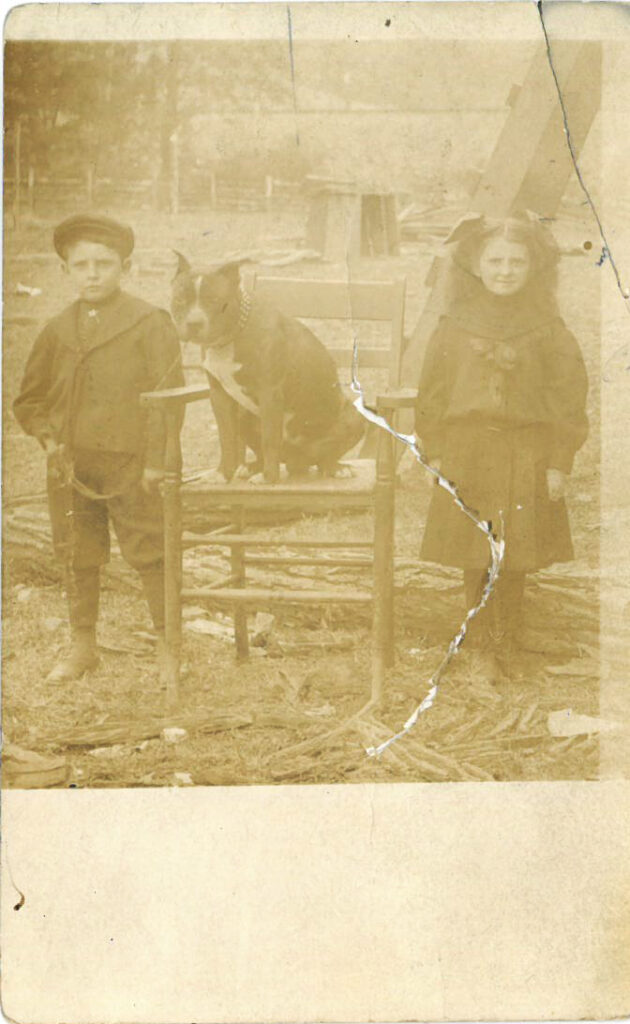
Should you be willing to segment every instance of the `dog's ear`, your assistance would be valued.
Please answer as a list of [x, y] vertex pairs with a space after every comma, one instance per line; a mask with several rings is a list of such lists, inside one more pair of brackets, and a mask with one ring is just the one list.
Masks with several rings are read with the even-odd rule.
[[217, 274], [227, 279], [232, 287], [235, 289], [239, 288], [241, 278], [240, 273], [241, 267], [249, 261], [245, 259], [241, 260], [236, 260], [223, 265], [217, 270]]
[[187, 273], [187, 274], [191, 272], [191, 266], [188, 260], [181, 253], [176, 250], [172, 250], [178, 259], [177, 268], [176, 267], [175, 277], [183, 273]]

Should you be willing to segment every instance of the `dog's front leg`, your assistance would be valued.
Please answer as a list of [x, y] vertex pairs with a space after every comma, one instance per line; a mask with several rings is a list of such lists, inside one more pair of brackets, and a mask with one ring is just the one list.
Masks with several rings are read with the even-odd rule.
[[219, 470], [228, 482], [232, 479], [238, 467], [243, 460], [241, 449], [242, 442], [239, 435], [239, 406], [225, 391], [222, 387], [214, 378], [210, 378], [210, 398], [217, 425], [221, 452], [220, 457]]
[[276, 385], [263, 388], [261, 393], [259, 402], [262, 442], [263, 470], [265, 482], [273, 484], [278, 482], [280, 478], [280, 460], [283, 437], [283, 409], [284, 405], [282, 388]]

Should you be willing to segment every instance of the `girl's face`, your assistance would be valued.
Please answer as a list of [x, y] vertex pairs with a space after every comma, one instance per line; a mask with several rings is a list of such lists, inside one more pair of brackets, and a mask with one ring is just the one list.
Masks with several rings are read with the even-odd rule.
[[496, 295], [503, 296], [509, 296], [518, 292], [526, 283], [530, 268], [530, 257], [528, 247], [521, 243], [509, 241], [503, 238], [494, 238], [489, 241], [483, 249], [479, 258], [479, 269], [482, 282], [487, 290]]

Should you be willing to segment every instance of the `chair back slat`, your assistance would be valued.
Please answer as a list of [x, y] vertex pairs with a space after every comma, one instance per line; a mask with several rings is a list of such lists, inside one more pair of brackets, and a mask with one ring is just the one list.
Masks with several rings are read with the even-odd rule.
[[[286, 315], [306, 320], [343, 320], [391, 323], [390, 346], [360, 347], [359, 366], [365, 368], [383, 368], [388, 370], [389, 387], [399, 387], [403, 345], [405, 291], [406, 283], [404, 278], [388, 282], [378, 281], [355, 282], [289, 279], [256, 276], [252, 283], [254, 293], [266, 299]], [[350, 367], [352, 358], [351, 348], [329, 347], [337, 366]]]
[[[358, 360], [359, 369], [366, 368], [370, 368], [385, 369], [389, 368], [389, 360], [390, 354], [389, 349], [382, 347], [377, 347], [363, 348], [359, 345]], [[332, 357], [337, 367], [352, 370], [353, 350], [349, 345], [344, 347], [327, 347], [328, 352]]]

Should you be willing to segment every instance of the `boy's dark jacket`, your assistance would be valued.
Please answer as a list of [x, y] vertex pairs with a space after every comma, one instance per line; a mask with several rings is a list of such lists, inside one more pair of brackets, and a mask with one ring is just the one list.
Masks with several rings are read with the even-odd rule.
[[162, 468], [165, 440], [165, 424], [159, 411], [141, 406], [139, 398], [142, 392], [181, 385], [183, 381], [178, 337], [169, 314], [136, 297], [120, 292], [99, 308], [98, 326], [88, 342], [81, 340], [79, 330], [80, 301], [74, 303], [47, 323], [36, 340], [27, 363], [20, 393], [14, 405], [15, 414], [23, 429], [42, 443], [49, 437], [73, 450], [77, 448], [133, 454], [141, 458], [145, 467]]

